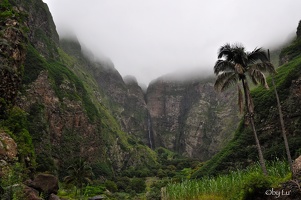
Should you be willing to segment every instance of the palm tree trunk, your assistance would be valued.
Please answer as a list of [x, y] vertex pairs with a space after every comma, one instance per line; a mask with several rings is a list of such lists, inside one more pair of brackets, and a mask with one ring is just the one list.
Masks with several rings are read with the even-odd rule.
[[272, 77], [272, 82], [276, 98], [280, 121], [281, 126], [282, 134], [284, 141], [287, 157], [289, 164], [290, 169], [292, 174], [293, 179], [294, 177], [293, 167], [292, 164], [292, 160], [288, 143], [288, 140], [287, 140], [285, 127], [283, 117], [281, 106], [278, 94], [275, 84], [273, 74]]
[[[292, 160], [288, 143], [286, 135], [286, 131], [283, 118], [283, 115], [279, 98], [275, 83], [274, 79], [274, 75], [272, 73], [272, 82], [276, 98], [280, 121], [281, 126], [282, 134], [284, 141], [287, 157], [289, 164], [290, 169], [292, 174], [293, 179], [294, 177], [295, 176], [293, 171]], [[270, 62], [270, 53], [268, 48], [268, 59]]]
[[255, 126], [254, 119], [254, 115], [252, 99], [251, 100], [250, 91], [247, 83], [244, 79], [240, 80], [242, 81], [245, 97], [246, 106], [247, 110], [248, 117], [251, 123], [252, 129], [254, 136], [259, 157], [259, 161], [263, 172], [266, 177], [268, 175], [266, 167], [265, 162], [262, 151], [260, 143], [258, 138], [257, 133]]

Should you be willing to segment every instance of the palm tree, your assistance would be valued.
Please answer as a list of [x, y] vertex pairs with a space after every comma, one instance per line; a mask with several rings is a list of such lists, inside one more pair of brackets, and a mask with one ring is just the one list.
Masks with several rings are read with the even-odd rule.
[[240, 111], [242, 111], [243, 107], [243, 94], [240, 87], [239, 82], [241, 82], [243, 88], [246, 112], [246, 118], [251, 124], [252, 129], [254, 136], [261, 166], [264, 174], [267, 175], [267, 171], [260, 144], [257, 134], [254, 121], [254, 107], [252, 99], [250, 93], [247, 77], [249, 77], [256, 86], [259, 83], [263, 85], [268, 89], [266, 78], [263, 72], [276, 72], [273, 66], [268, 62], [268, 58], [265, 52], [260, 48], [256, 48], [251, 52], [247, 52], [244, 47], [240, 44], [236, 44], [232, 45], [226, 44], [220, 48], [218, 54], [218, 59], [214, 67], [214, 72], [217, 76], [217, 79], [215, 83], [215, 89], [222, 92], [228, 88], [233, 85], [237, 85], [238, 93], [238, 99]]
[[[288, 142], [286, 135], [286, 131], [284, 123], [282, 111], [280, 102], [278, 94], [275, 83], [274, 78], [274, 74], [272, 74], [272, 82], [274, 90], [275, 95], [276, 97], [278, 110], [280, 122], [282, 134], [284, 141], [287, 157], [290, 169], [292, 174], [292, 179], [295, 176], [292, 164], [292, 160], [289, 147]], [[270, 53], [268, 48], [268, 59], [270, 62]]]
[[[90, 183], [91, 181], [90, 179], [93, 175], [92, 169], [85, 160], [81, 159], [76, 160], [71, 166], [67, 168], [67, 171], [69, 175], [64, 178], [64, 180], [67, 184], [71, 183], [75, 185], [77, 187], [75, 188], [79, 188], [80, 192], [80, 196], [81, 196], [83, 187], [86, 183]], [[77, 189], [76, 190], [76, 196], [77, 194]]]

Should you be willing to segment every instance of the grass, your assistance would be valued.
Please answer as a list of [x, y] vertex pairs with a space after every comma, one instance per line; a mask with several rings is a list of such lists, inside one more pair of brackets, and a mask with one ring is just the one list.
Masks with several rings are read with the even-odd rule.
[[252, 165], [245, 169], [241, 170], [232, 171], [228, 174], [224, 175], [219, 175], [215, 177], [204, 177], [200, 179], [185, 180], [179, 183], [170, 183], [166, 186], [165, 191], [166, 189], [165, 195], [162, 199], [169, 200], [194, 200], [205, 199], [209, 200], [212, 199], [217, 200], [222, 199], [227, 200], [240, 200], [250, 196], [257, 192], [263, 192], [268, 189], [274, 187], [278, 187], [281, 182], [285, 182], [287, 180], [291, 177], [287, 163], [283, 161], [279, 161], [267, 162], [269, 176], [267, 178], [261, 173], [260, 163]]

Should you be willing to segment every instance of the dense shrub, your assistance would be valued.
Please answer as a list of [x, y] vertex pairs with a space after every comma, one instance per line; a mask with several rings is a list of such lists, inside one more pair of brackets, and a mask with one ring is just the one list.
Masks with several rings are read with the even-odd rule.
[[131, 185], [132, 190], [133, 190], [138, 193], [140, 193], [144, 192], [146, 187], [145, 180], [141, 178], [133, 178], [130, 183]]
[[118, 189], [116, 184], [114, 184], [116, 183], [110, 180], [107, 180], [105, 183], [105, 185], [106, 189], [107, 189], [111, 192], [117, 192]]
[[251, 200], [254, 199], [255, 195], [258, 196], [258, 194], [263, 194], [264, 196], [265, 191], [272, 185], [272, 181], [271, 178], [264, 175], [260, 173], [250, 173], [244, 182], [244, 183], [242, 186], [242, 198], [247, 200]]

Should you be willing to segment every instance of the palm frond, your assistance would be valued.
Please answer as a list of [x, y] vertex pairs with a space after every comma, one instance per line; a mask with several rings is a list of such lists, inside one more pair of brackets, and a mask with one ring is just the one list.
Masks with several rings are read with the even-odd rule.
[[262, 63], [258, 63], [251, 65], [250, 64], [250, 69], [253, 70], [258, 70], [262, 72], [267, 72], [271, 74], [275, 74], [276, 72], [276, 71], [272, 63], [268, 62], [264, 62]]
[[247, 52], [248, 62], [248, 64], [253, 64], [259, 61], [263, 62], [264, 63], [269, 61], [268, 58], [268, 57], [265, 51], [261, 48], [256, 48], [251, 52]]
[[250, 77], [252, 82], [253, 82], [254, 85], [258, 85], [258, 82], [256, 78], [254, 78], [256, 77], [252, 75], [254, 72], [254, 70], [249, 70], [249, 77]]
[[262, 85], [267, 89], [269, 89], [269, 87], [267, 83], [265, 75], [259, 70], [256, 70], [256, 69], [252, 71], [251, 76], [252, 80], [254, 79]]
[[236, 84], [237, 84], [237, 83], [239, 79], [238, 80], [238, 75], [234, 73], [230, 76], [228, 76], [228, 77], [223, 84], [220, 90], [222, 92], [229, 88], [230, 87]]
[[217, 60], [217, 61], [214, 67], [214, 73], [217, 75], [222, 72], [230, 71], [234, 71], [235, 69], [234, 64], [226, 60], [222, 60], [221, 59]]
[[215, 90], [220, 91], [221, 91], [221, 89], [226, 81], [228, 81], [226, 80], [234, 74], [236, 73], [234, 72], [224, 72], [218, 75], [214, 85]]
[[226, 59], [226, 60], [230, 60], [232, 59], [227, 59], [227, 58], [231, 58], [233, 55], [232, 48], [230, 44], [228, 43], [220, 47], [219, 51], [218, 52], [218, 59], [223, 58], [221, 57], [225, 57]]

